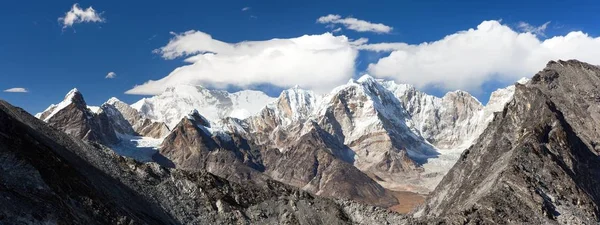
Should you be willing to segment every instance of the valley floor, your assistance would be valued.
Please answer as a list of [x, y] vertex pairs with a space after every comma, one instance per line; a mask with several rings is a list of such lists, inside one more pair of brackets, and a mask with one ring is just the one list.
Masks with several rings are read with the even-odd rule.
[[451, 149], [439, 150], [440, 155], [435, 158], [430, 158], [426, 163], [422, 165], [423, 171], [415, 178], [408, 178], [403, 182], [395, 184], [392, 184], [381, 181], [378, 182], [387, 189], [393, 192], [394, 195], [400, 203], [389, 208], [391, 210], [396, 212], [405, 214], [409, 213], [424, 202], [427, 195], [434, 190], [448, 171], [450, 170], [460, 157], [465, 148], [459, 148], [457, 149]]
[[411, 212], [416, 208], [422, 204], [424, 203], [426, 196], [424, 195], [412, 192], [402, 191], [396, 191], [392, 193], [394, 194], [394, 195], [398, 200], [399, 204], [389, 207], [389, 210], [403, 214], [407, 214]]

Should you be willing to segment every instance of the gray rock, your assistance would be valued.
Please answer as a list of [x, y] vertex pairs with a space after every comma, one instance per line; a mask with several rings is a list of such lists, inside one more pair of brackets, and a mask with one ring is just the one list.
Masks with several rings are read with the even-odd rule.
[[599, 206], [600, 202], [600, 157], [594, 148], [600, 137], [598, 127], [600, 115], [599, 102], [594, 98], [600, 90], [600, 68], [573, 60], [567, 61], [550, 62], [544, 70], [535, 75], [527, 85], [517, 85], [514, 96], [501, 113], [497, 113], [493, 121], [472, 147], [466, 150], [458, 161], [427, 200], [425, 205], [415, 215], [421, 223], [477, 224], [482, 223], [521, 224], [597, 224], [600, 220]]

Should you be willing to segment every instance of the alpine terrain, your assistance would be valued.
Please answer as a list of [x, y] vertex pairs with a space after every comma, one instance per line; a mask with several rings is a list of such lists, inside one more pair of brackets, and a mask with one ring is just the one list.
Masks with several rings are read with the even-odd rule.
[[467, 92], [454, 90], [441, 97], [428, 95], [409, 85], [377, 79], [367, 75], [322, 94], [296, 87], [285, 90], [274, 99], [259, 91], [226, 92], [186, 85], [169, 88], [162, 94], [129, 105], [115, 98], [97, 107], [87, 105], [82, 94], [75, 88], [60, 101], [35, 117], [5, 102], [0, 102], [0, 188], [0, 197], [6, 204], [0, 205], [0, 222], [35, 224], [60, 223], [173, 224], [240, 223], [263, 224], [287, 223], [296, 224], [406, 224], [423, 223], [473, 224], [486, 223], [517, 224], [593, 224], [600, 221], [600, 129], [600, 67], [573, 60], [549, 62], [546, 68], [530, 79], [523, 79], [510, 86], [494, 92], [485, 106]]
[[457, 163], [448, 173], [428, 198], [427, 202], [415, 215], [430, 223], [471, 224], [490, 223], [513, 224], [597, 224], [600, 220], [600, 128], [600, 68], [595, 66], [574, 60], [549, 62], [546, 68], [537, 74], [526, 85], [517, 85], [513, 98], [501, 112], [495, 114], [493, 121], [473, 145], [464, 152]]
[[514, 85], [492, 93], [489, 105], [485, 106], [467, 92], [461, 91], [451, 92], [440, 98], [426, 94], [409, 85], [380, 80], [366, 75], [322, 95], [296, 87], [283, 91], [276, 99], [258, 91], [243, 91], [232, 93], [207, 89], [200, 86], [178, 85], [157, 96], [142, 99], [131, 106], [115, 98], [110, 99], [99, 107], [87, 106], [81, 93], [74, 88], [62, 101], [36, 116], [57, 129], [87, 140], [102, 144], [120, 154], [144, 162], [153, 161], [165, 166], [190, 171], [206, 171], [234, 182], [263, 184], [267, 180], [271, 179], [291, 185], [321, 196], [352, 200], [383, 207], [406, 204], [397, 195], [410, 194], [419, 201], [434, 188], [460, 155], [486, 127], [495, 111], [499, 111], [512, 96]]

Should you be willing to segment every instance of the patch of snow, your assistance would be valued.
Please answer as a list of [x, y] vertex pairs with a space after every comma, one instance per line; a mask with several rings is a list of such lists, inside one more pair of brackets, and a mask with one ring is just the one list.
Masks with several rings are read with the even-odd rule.
[[158, 152], [158, 148], [164, 139], [156, 139], [148, 137], [135, 136], [119, 135], [122, 141], [118, 144], [110, 147], [117, 153], [122, 156], [129, 157], [141, 162], [149, 162], [153, 161], [152, 156]]
[[87, 107], [92, 113], [97, 114], [100, 112], [100, 107], [96, 106], [87, 106]]
[[520, 79], [517, 81], [517, 83], [522, 84], [527, 84], [530, 80], [530, 78], [524, 77]]
[[435, 188], [446, 174], [454, 165], [457, 162], [465, 148], [458, 148], [454, 149], [448, 149], [438, 150], [439, 155], [435, 158], [429, 158], [423, 166], [424, 171], [422, 173], [421, 177], [422, 181], [421, 185], [431, 191]]
[[54, 107], [53, 106], [52, 112], [43, 120], [46, 122], [60, 111], [68, 106], [73, 102], [72, 100], [75, 95], [75, 94], [79, 92], [77, 88], [75, 88], [68, 92], [63, 101], [59, 103]]

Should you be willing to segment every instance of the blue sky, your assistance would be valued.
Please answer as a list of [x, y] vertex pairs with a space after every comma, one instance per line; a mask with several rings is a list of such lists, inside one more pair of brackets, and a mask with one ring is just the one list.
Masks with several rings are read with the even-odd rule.
[[[583, 31], [591, 37], [598, 37], [600, 16], [598, 12], [600, 4], [594, 1], [583, 1], [573, 4], [556, 1], [429, 1], [249, 1], [64, 1], [37, 1], [5, 1], [0, 8], [0, 29], [4, 32], [0, 37], [0, 90], [18, 87], [26, 88], [29, 93], [14, 93], [0, 92], [0, 98], [34, 113], [44, 110], [49, 104], [59, 102], [71, 88], [76, 87], [82, 91], [89, 105], [99, 105], [113, 95], [131, 104], [143, 96], [123, 94], [128, 90], [149, 80], [157, 80], [166, 76], [176, 68], [186, 64], [182, 58], [167, 60], [152, 51], [167, 45], [173, 36], [169, 32], [181, 33], [190, 30], [202, 31], [223, 42], [236, 43], [247, 40], [268, 40], [274, 38], [293, 38], [308, 34], [319, 35], [333, 30], [315, 21], [320, 17], [333, 14], [387, 25], [394, 28], [390, 33], [357, 32], [338, 25], [344, 30], [334, 35], [343, 35], [350, 39], [368, 38], [370, 43], [405, 43], [410, 45], [439, 40], [450, 34], [476, 27], [486, 20], [496, 20], [518, 32], [520, 21], [536, 26], [551, 22], [538, 38], [542, 40], [576, 31]], [[84, 9], [91, 6], [106, 20], [101, 23], [80, 23], [64, 28], [57, 18], [64, 16], [75, 2]], [[369, 64], [389, 55], [389, 52], [360, 51], [356, 63], [355, 77], [365, 72]], [[482, 80], [481, 89], [474, 92], [477, 97], [485, 103], [490, 92], [511, 82], [491, 77]], [[433, 94], [440, 95], [451, 88], [438, 88], [434, 85], [420, 85], [421, 89]], [[276, 95], [279, 88], [265, 84], [254, 86]], [[118, 75], [115, 79], [105, 79], [106, 74], [113, 71]]]

